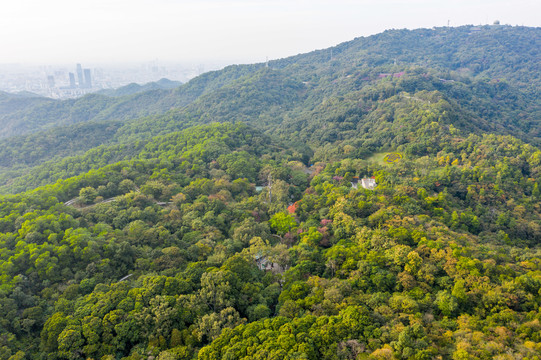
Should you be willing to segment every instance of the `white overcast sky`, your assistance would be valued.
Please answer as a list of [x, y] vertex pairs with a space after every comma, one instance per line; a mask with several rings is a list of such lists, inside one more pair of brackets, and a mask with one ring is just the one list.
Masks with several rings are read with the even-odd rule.
[[206, 61], [257, 62], [264, 61], [267, 56], [273, 59], [324, 48], [361, 36], [366, 36], [390, 29], [446, 26], [449, 19], [451, 26], [492, 23], [496, 18], [503, 24], [533, 26], [541, 26], [541, 0], [308, 0], [37, 0], [0, 0], [0, 64], [13, 63], [51, 64], [80, 62], [93, 63], [137, 62], [158, 59], [164, 61]]

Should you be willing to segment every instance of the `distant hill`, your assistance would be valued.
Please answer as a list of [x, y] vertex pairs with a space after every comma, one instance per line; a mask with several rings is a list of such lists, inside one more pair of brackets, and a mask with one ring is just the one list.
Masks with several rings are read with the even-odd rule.
[[141, 85], [134, 83], [129, 84], [125, 86], [115, 89], [107, 89], [96, 92], [98, 94], [104, 95], [112, 97], [118, 97], [135, 94], [147, 91], [154, 90], [164, 90], [173, 89], [179, 87], [183, 83], [178, 81], [173, 81], [163, 78], [156, 82], [152, 82]]
[[46, 103], [50, 103], [55, 101], [32, 93], [26, 92], [14, 94], [0, 91], [0, 116], [10, 114], [36, 106]]

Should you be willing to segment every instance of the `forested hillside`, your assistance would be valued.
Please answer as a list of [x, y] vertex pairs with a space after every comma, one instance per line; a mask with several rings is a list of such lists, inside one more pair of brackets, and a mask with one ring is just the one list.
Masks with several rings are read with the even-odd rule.
[[[202, 96], [183, 108], [171, 110], [165, 114], [124, 121], [88, 122], [27, 135], [0, 140], [0, 179], [1, 189], [8, 192], [20, 192], [130, 157], [134, 154], [131, 149], [140, 147], [153, 136], [180, 130], [202, 123], [243, 121], [260, 129], [270, 135], [279, 136], [299, 151], [310, 154], [313, 149], [324, 147], [327, 154], [340, 144], [354, 146], [356, 156], [401, 146], [418, 147], [420, 142], [411, 143], [413, 133], [417, 132], [419, 123], [439, 119], [443, 122], [467, 133], [494, 132], [500, 134], [512, 134], [535, 145], [539, 145], [539, 104], [535, 97], [505, 83], [492, 83], [484, 81], [443, 83], [435, 75], [416, 68], [407, 70], [399, 77], [377, 78], [380, 73], [377, 69], [356, 77], [344, 77], [331, 81], [327, 77], [321, 78], [317, 84], [307, 84], [291, 78], [281, 70], [262, 69], [249, 76]], [[374, 80], [362, 80], [366, 74], [372, 74]], [[431, 117], [427, 118], [423, 111], [431, 112]]]
[[108, 96], [117, 97], [136, 94], [147, 91], [155, 90], [159, 90], [174, 89], [179, 87], [182, 83], [178, 81], [173, 81], [163, 78], [155, 82], [152, 82], [141, 85], [134, 83], [129, 84], [125, 86], [115, 89], [109, 89], [98, 91], [98, 93], [104, 95]]
[[[269, 62], [267, 69], [264, 64], [231, 66], [223, 70], [204, 74], [173, 90], [160, 89], [116, 97], [94, 95], [62, 102], [32, 99], [40, 104], [0, 115], [4, 136], [10, 136], [0, 141], [3, 152], [0, 156], [0, 183], [5, 191], [16, 192], [55, 181], [59, 178], [102, 166], [104, 161], [88, 163], [87, 159], [95, 153], [94, 147], [102, 145], [102, 152], [116, 152], [119, 147], [130, 149], [153, 136], [207, 122], [243, 121], [272, 134], [278, 134], [304, 146], [308, 141], [315, 146], [374, 133], [373, 126], [384, 128], [374, 114], [391, 120], [395, 106], [404, 106], [403, 101], [419, 102], [428, 96], [448, 102], [455, 114], [461, 113], [458, 125], [469, 127], [468, 131], [486, 131], [512, 135], [539, 146], [539, 115], [541, 111], [538, 99], [539, 50], [541, 43], [539, 29], [503, 26], [466, 27], [428, 30], [392, 30], [366, 38], [359, 38], [329, 49]], [[66, 172], [51, 169], [59, 160], [63, 163], [80, 162], [87, 164]], [[31, 150], [21, 150], [21, 144], [38, 144]], [[129, 157], [131, 153], [109, 157], [113, 161]], [[29, 158], [11, 154], [31, 152]], [[53, 164], [42, 164], [53, 159]], [[36, 133], [23, 135], [29, 131]]]
[[[257, 65], [235, 66], [201, 76], [173, 90], [156, 90], [118, 97], [99, 95], [61, 103], [36, 98], [42, 103], [19, 108], [8, 116], [38, 112], [44, 120], [42, 130], [8, 137], [0, 141], [0, 294], [0, 360], [33, 359], [158, 359], [541, 359], [541, 174], [539, 72], [540, 29], [501, 26], [467, 27], [412, 31], [395, 30], [345, 43], [329, 49]], [[67, 118], [76, 107], [86, 110]]]

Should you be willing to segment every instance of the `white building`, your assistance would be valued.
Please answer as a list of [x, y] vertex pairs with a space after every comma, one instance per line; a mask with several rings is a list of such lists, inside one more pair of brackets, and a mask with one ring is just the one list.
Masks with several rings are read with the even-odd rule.
[[364, 178], [362, 179], [361, 180], [361, 186], [366, 189], [370, 190], [374, 190], [377, 185], [375, 179], [371, 178]]

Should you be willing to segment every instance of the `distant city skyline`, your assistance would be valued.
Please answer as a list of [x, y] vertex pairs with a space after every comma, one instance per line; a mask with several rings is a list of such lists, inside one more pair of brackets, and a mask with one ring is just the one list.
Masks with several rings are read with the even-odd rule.
[[489, 24], [496, 20], [508, 25], [541, 26], [541, 0], [457, 0], [451, 1], [429, 0], [217, 0], [19, 0], [3, 2], [0, 6], [0, 32], [5, 35], [0, 38], [0, 64], [22, 63], [28, 64], [107, 63], [139, 62], [157, 59], [165, 61], [194, 61], [202, 63], [217, 60], [230, 63], [263, 62], [267, 58], [276, 59], [331, 46], [361, 36], [367, 36], [392, 28], [429, 28], [435, 26], [450, 26]]
[[212, 67], [206, 67], [201, 64], [173, 63], [167, 63], [156, 61], [141, 63], [131, 63], [117, 64], [108, 66], [103, 64], [99, 66], [85, 63], [81, 64], [61, 65], [6, 65], [0, 64], [0, 91], [13, 93], [26, 92], [57, 99], [76, 98], [92, 92], [108, 89], [115, 89], [131, 83], [145, 84], [158, 81], [165, 78], [174, 81], [185, 82], [207, 70], [216, 70], [224, 66], [215, 63]]

